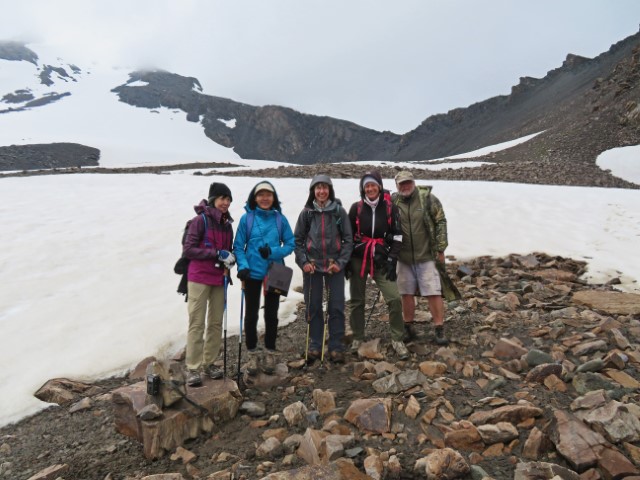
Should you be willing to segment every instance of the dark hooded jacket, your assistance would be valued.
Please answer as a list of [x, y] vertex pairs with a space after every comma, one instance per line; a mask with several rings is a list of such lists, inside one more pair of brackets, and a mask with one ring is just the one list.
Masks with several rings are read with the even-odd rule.
[[[318, 272], [326, 272], [329, 267], [331, 261], [335, 261], [343, 272], [351, 256], [353, 244], [353, 238], [351, 226], [346, 211], [336, 197], [330, 177], [321, 173], [312, 179], [306, 204], [299, 216], [294, 230], [296, 262], [301, 269], [306, 263], [313, 262]], [[325, 183], [329, 185], [329, 199], [325, 208], [320, 208], [315, 202], [314, 186], [319, 183]]]
[[[352, 204], [349, 213], [349, 217], [354, 236], [354, 246], [353, 255], [362, 258], [365, 252], [367, 239], [381, 239], [382, 243], [375, 244], [375, 256], [379, 262], [386, 262], [387, 258], [397, 259], [402, 246], [402, 232], [398, 207], [392, 202], [389, 192], [384, 190], [383, 182], [379, 172], [373, 171], [362, 176], [359, 185], [361, 200]], [[365, 200], [365, 195], [363, 181], [367, 177], [372, 177], [380, 184], [380, 193], [377, 206], [373, 208]]]

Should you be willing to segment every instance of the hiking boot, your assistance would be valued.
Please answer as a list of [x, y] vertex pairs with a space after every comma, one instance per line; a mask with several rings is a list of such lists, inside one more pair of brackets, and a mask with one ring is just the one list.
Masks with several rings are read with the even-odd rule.
[[449, 340], [445, 337], [444, 332], [444, 327], [441, 325], [435, 327], [435, 343], [438, 345], [443, 345], [441, 346], [447, 345], [449, 344]]
[[249, 350], [248, 355], [249, 359], [246, 368], [246, 370], [249, 376], [256, 376], [258, 373], [258, 369], [259, 353], [257, 349]]
[[362, 340], [360, 340], [354, 339], [351, 344], [350, 349], [352, 353], [357, 353], [357, 352], [359, 348], [362, 344], [363, 343]]
[[209, 364], [205, 369], [205, 373], [212, 379], [218, 379], [223, 377], [223, 370], [219, 367], [213, 364]]
[[391, 344], [397, 355], [400, 360], [404, 360], [408, 359], [410, 355], [408, 350], [403, 342], [401, 341], [392, 340]]
[[187, 377], [187, 385], [193, 387], [202, 385], [202, 381], [199, 370], [189, 370]]
[[404, 335], [403, 340], [405, 343], [410, 342], [418, 338], [418, 335], [413, 322], [408, 322], [404, 324]]
[[267, 352], [263, 359], [262, 366], [262, 371], [266, 374], [270, 375], [274, 373], [276, 366], [275, 351], [271, 350], [267, 350]]
[[309, 350], [307, 353], [307, 364], [311, 364], [315, 361], [321, 358], [321, 354], [320, 351], [316, 350]]
[[330, 354], [330, 361], [337, 364], [343, 364], [345, 361], [344, 353], [340, 351], [331, 351]]

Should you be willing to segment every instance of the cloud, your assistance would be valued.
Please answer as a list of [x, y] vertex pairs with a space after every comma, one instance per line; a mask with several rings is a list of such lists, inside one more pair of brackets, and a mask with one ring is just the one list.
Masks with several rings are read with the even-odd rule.
[[618, 0], [613, 8], [609, 0], [541, 0], [532, 4], [502, 0], [405, 0], [396, 3], [389, 0], [310, 0], [303, 2], [296, 0], [151, 0], [95, 2], [76, 0], [23, 0], [4, 7], [0, 27], [6, 38], [43, 42], [72, 62], [129, 68], [156, 67], [199, 78], [207, 93], [257, 105], [280, 104], [308, 113], [342, 118], [376, 129], [402, 133], [416, 127], [426, 117], [509, 92], [522, 76], [541, 77], [561, 64], [568, 53], [592, 57], [608, 49], [610, 45], [637, 31], [640, 3], [634, 0]]

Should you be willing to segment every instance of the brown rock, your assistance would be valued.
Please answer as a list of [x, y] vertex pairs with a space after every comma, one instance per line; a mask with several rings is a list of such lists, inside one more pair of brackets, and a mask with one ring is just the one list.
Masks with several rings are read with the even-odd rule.
[[532, 405], [507, 405], [493, 410], [487, 411], [474, 412], [468, 419], [475, 425], [480, 425], [488, 423], [494, 423], [503, 422], [518, 423], [528, 418], [537, 417], [542, 416], [543, 410]]
[[603, 448], [600, 456], [598, 460], [598, 465], [603, 473], [605, 479], [609, 480], [627, 478], [632, 475], [640, 475], [640, 471], [620, 452], [613, 448]]
[[592, 309], [603, 311], [609, 314], [636, 315], [640, 314], [640, 295], [635, 294], [610, 291], [605, 291], [586, 290], [577, 292], [572, 296], [572, 301], [580, 305], [584, 305]]
[[430, 361], [426, 361], [419, 364], [419, 368], [422, 373], [428, 377], [435, 377], [443, 375], [447, 370], [447, 366], [445, 363], [439, 362]]
[[311, 465], [319, 465], [321, 462], [321, 444], [323, 439], [329, 435], [330, 433], [307, 428], [298, 448], [296, 454]]
[[521, 342], [519, 340], [515, 339], [500, 338], [494, 347], [493, 352], [496, 358], [505, 359], [515, 359], [519, 358], [527, 353], [527, 349], [523, 347]]
[[633, 377], [623, 371], [612, 369], [607, 369], [602, 372], [610, 378], [624, 387], [636, 389], [640, 388], [640, 383]]
[[272, 473], [262, 478], [262, 480], [305, 480], [312, 479], [335, 480], [371, 480], [371, 478], [362, 472], [349, 460], [341, 458], [327, 465], [311, 465], [287, 471]]
[[444, 448], [437, 450], [426, 457], [425, 471], [427, 480], [438, 480], [447, 479], [451, 480], [462, 477], [471, 471], [469, 466], [462, 455], [458, 452], [450, 448]]
[[360, 399], [352, 402], [344, 416], [346, 420], [361, 429], [367, 431], [379, 433], [390, 432], [391, 414], [392, 404], [390, 398], [372, 398], [370, 399]]
[[560, 410], [554, 410], [554, 415], [556, 419], [556, 430], [552, 438], [559, 453], [579, 472], [583, 471], [590, 467], [596, 465], [600, 453], [606, 442], [605, 438], [601, 435], [593, 431], [585, 424], [580, 420], [571, 414]]
[[54, 403], [62, 406], [66, 406], [71, 404], [78, 400], [79, 395], [91, 388], [91, 385], [63, 378], [56, 378], [48, 381], [35, 392], [34, 396], [40, 400], [49, 403]]
[[525, 381], [531, 382], [542, 383], [546, 377], [550, 375], [554, 375], [559, 377], [562, 373], [562, 365], [554, 363], [545, 364], [539, 365], [530, 370], [526, 376]]
[[54, 480], [60, 477], [65, 472], [70, 468], [67, 464], [57, 464], [46, 468], [37, 473], [29, 478], [28, 480]]
[[445, 445], [455, 449], [477, 451], [484, 449], [484, 444], [477, 428], [472, 423], [465, 421], [460, 423], [459, 428], [452, 430], [446, 432], [444, 436]]
[[164, 409], [162, 418], [150, 421], [143, 421], [138, 415], [147, 404], [146, 381], [117, 389], [113, 393], [115, 427], [119, 433], [132, 437], [143, 443], [144, 455], [149, 459], [159, 458], [166, 452], [180, 446], [188, 439], [197, 437], [201, 432], [209, 432], [213, 426], [213, 422], [225, 422], [236, 416], [242, 400], [242, 397], [235, 382], [229, 379], [225, 380], [206, 380], [201, 387], [187, 389], [188, 398], [208, 411], [207, 416], [190, 404], [183, 401]]

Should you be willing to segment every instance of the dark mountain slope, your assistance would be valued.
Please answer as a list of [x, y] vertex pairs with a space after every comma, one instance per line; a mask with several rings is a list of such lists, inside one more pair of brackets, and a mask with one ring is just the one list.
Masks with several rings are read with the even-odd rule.
[[[618, 64], [628, 62], [634, 55], [634, 51], [640, 44], [640, 32], [614, 45], [606, 52], [593, 59], [588, 59], [570, 54], [560, 68], [550, 71], [543, 79], [522, 78], [519, 84], [513, 88], [510, 95], [494, 97], [466, 108], [456, 109], [445, 114], [429, 117], [419, 127], [403, 136], [396, 160], [415, 160], [442, 157], [466, 152], [545, 130], [550, 130], [562, 138], [572, 134], [578, 142], [589, 141], [588, 132], [572, 130], [589, 116], [593, 99], [592, 90], [610, 86], [603, 78], [610, 78], [619, 68]], [[622, 98], [605, 94], [600, 101], [603, 106], [620, 107]], [[610, 133], [617, 130], [616, 122], [606, 125], [601, 122], [600, 126]], [[527, 158], [540, 160], [544, 154], [528, 151]], [[633, 78], [632, 85], [638, 86], [638, 80]]]
[[[362, 160], [416, 161], [453, 155], [544, 131], [541, 135], [517, 148], [492, 156], [492, 161], [528, 161], [532, 162], [561, 161], [594, 162], [598, 154], [607, 149], [623, 145], [640, 143], [640, 136], [633, 122], [621, 123], [629, 102], [637, 97], [638, 77], [634, 74], [636, 51], [640, 46], [640, 32], [614, 45], [606, 52], [592, 59], [569, 54], [562, 66], [551, 71], [542, 79], [523, 77], [510, 95], [494, 97], [467, 107], [429, 117], [416, 129], [402, 136], [387, 132], [377, 132], [343, 120], [304, 114], [285, 107], [273, 106], [256, 107], [220, 97], [204, 95], [197, 79], [160, 71], [132, 73], [128, 83], [114, 89], [122, 101], [139, 107], [156, 108], [162, 106], [184, 110], [189, 120], [202, 122], [207, 136], [218, 143], [231, 148], [243, 158], [261, 158], [305, 164]], [[143, 86], [134, 86], [137, 80], [148, 82]]]
[[[162, 71], [133, 72], [128, 83], [113, 89], [122, 101], [138, 107], [153, 108], [165, 107], [181, 109], [187, 113], [187, 119], [191, 121], [201, 121], [207, 136], [223, 146], [230, 147], [243, 158], [266, 159], [305, 164], [373, 159], [391, 159], [397, 148], [399, 136], [389, 132], [379, 132], [359, 126], [351, 122], [332, 118], [303, 114], [292, 109], [278, 106], [255, 107], [224, 98], [201, 94], [200, 84], [197, 79]], [[137, 86], [139, 81], [148, 83], [144, 86]], [[227, 125], [230, 120], [235, 120], [234, 126]]]

